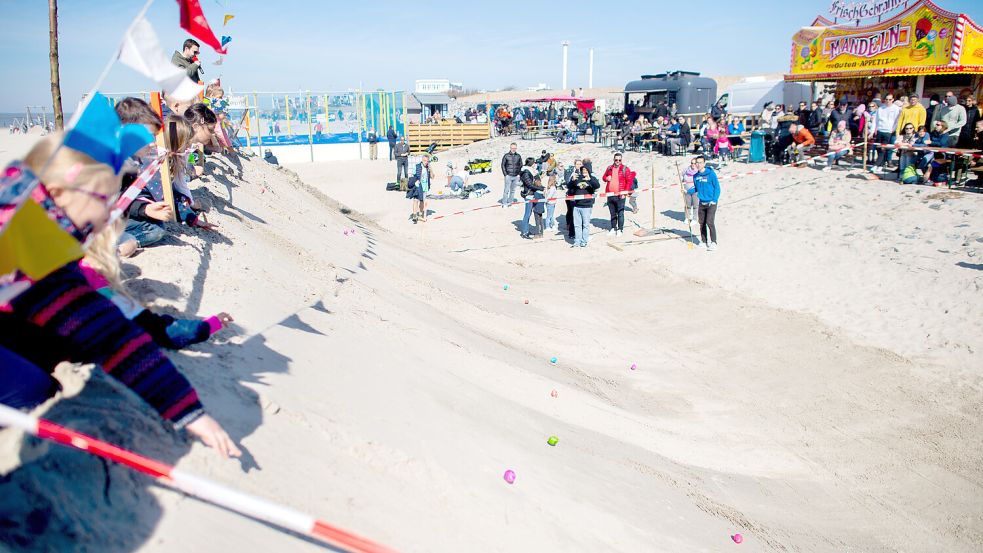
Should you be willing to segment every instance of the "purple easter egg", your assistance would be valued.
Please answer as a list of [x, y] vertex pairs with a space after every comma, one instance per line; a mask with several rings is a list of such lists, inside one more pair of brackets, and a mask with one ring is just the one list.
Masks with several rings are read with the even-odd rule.
[[506, 470], [503, 476], [504, 480], [509, 484], [513, 484], [516, 478], [516, 475], [514, 471], [510, 469]]
[[939, 32], [938, 36], [943, 39], [945, 39], [949, 34], [949, 30], [948, 28], [944, 28]]

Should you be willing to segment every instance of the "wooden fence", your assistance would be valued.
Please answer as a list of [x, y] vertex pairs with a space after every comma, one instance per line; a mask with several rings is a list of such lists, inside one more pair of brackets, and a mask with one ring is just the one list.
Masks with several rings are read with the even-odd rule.
[[470, 144], [477, 141], [488, 139], [491, 135], [491, 123], [481, 124], [468, 124], [442, 123], [429, 125], [421, 124], [406, 124], [406, 131], [407, 138], [411, 153], [422, 153], [433, 143], [437, 144], [436, 151], [441, 151], [452, 147]]

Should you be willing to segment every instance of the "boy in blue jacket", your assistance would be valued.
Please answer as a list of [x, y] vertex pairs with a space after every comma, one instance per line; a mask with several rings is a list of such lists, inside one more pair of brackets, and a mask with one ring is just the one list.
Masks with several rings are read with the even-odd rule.
[[[699, 199], [698, 218], [700, 226], [701, 239], [707, 246], [707, 251], [715, 251], [717, 239], [714, 221], [718, 202], [720, 195], [720, 187], [718, 179], [714, 171], [706, 166], [706, 161], [703, 155], [695, 157], [697, 173], [693, 177], [694, 186], [687, 191], [688, 194], [696, 193]], [[707, 234], [709, 227], [709, 241]]]

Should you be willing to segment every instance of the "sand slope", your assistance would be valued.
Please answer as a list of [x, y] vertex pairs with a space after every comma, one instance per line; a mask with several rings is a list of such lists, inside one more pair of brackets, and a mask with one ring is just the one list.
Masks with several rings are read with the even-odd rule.
[[[189, 231], [126, 262], [134, 292], [168, 311], [205, 315], [228, 309], [238, 320], [237, 332], [172, 356], [198, 387], [207, 406], [249, 453], [243, 462], [222, 462], [202, 446], [163, 430], [135, 399], [98, 373], [74, 396], [85, 372], [62, 371], [70, 396], [49, 406], [46, 416], [251, 492], [283, 502], [407, 551], [717, 551], [734, 546], [729, 534], [743, 532], [745, 549], [769, 551], [975, 551], [983, 547], [979, 349], [980, 271], [973, 269], [974, 230], [980, 199], [974, 196], [923, 201], [931, 193], [795, 170], [724, 185], [729, 203], [720, 208], [721, 251], [689, 250], [681, 240], [608, 248], [599, 234], [587, 250], [571, 250], [559, 239], [535, 243], [518, 240], [512, 223], [522, 211], [492, 209], [418, 226], [407, 223], [408, 201], [381, 188], [394, 168], [387, 161], [335, 163], [300, 168], [305, 184], [260, 162], [245, 161], [241, 169], [222, 163], [201, 190], [222, 230], [221, 236]], [[159, 487], [123, 469], [53, 445], [46, 454], [6, 430], [0, 433], [0, 458], [22, 455], [26, 463], [0, 480], [0, 540], [15, 550], [319, 550], [312, 544]], [[678, 228], [678, 190], [666, 189], [656, 195], [659, 224]], [[437, 212], [492, 203], [494, 197], [435, 201]], [[469, 154], [501, 154], [507, 140], [473, 146]], [[669, 160], [658, 160], [657, 179], [670, 180]], [[509, 467], [519, 476], [511, 487], [500, 476]], [[552, 144], [521, 144], [526, 156]], [[607, 212], [599, 205], [593, 215], [602, 227]], [[441, 160], [465, 158], [464, 150], [441, 155]], [[904, 237], [918, 219], [918, 240]], [[636, 153], [627, 160], [650, 174]], [[499, 176], [484, 177], [500, 193]]]

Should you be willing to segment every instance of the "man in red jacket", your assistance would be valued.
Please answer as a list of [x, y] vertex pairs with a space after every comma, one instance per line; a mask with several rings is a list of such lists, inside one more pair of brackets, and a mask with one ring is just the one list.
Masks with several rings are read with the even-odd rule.
[[608, 235], [623, 235], [624, 225], [624, 214], [626, 197], [631, 194], [636, 173], [632, 171], [622, 163], [622, 154], [618, 151], [614, 156], [613, 164], [606, 169], [602, 178], [605, 184], [605, 191], [608, 195], [607, 202], [610, 214], [611, 226]]

